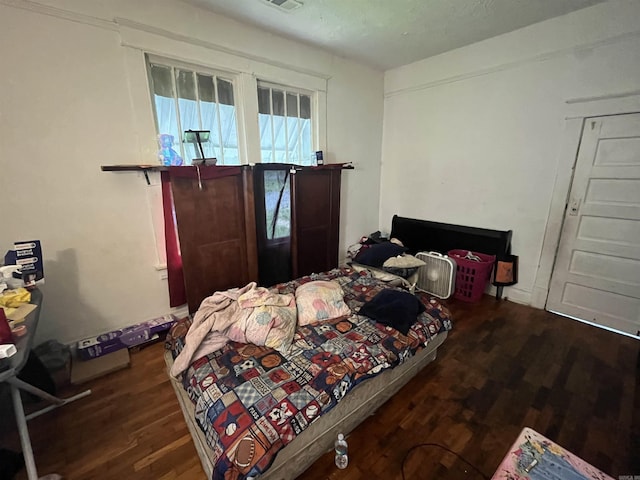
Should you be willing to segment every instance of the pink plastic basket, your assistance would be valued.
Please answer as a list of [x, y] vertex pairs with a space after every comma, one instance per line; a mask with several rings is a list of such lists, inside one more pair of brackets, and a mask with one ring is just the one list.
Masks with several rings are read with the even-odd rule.
[[[448, 252], [448, 256], [456, 262], [456, 274], [454, 298], [467, 302], [476, 302], [480, 300], [485, 290], [491, 274], [496, 256], [464, 250], [452, 250]], [[473, 255], [481, 260], [479, 261], [472, 260], [466, 257]]]

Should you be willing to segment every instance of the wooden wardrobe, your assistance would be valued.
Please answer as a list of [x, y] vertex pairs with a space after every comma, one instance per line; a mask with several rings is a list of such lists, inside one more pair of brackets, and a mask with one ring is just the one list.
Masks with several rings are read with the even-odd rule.
[[185, 281], [189, 311], [196, 312], [202, 300], [214, 292], [242, 286], [253, 280], [265, 287], [312, 273], [329, 270], [337, 266], [338, 260], [341, 164], [333, 164], [316, 167], [303, 167], [284, 164], [259, 164], [254, 166], [226, 167], [220, 166], [180, 167], [170, 169], [171, 185]]

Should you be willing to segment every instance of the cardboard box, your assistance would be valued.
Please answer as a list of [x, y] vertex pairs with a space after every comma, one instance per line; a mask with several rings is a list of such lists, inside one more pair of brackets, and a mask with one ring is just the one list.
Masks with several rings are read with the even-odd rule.
[[130, 359], [129, 350], [122, 349], [111, 354], [102, 356], [91, 360], [80, 360], [75, 356], [71, 362], [71, 371], [70, 380], [73, 385], [78, 385], [113, 372], [129, 367], [130, 363]]
[[77, 353], [78, 357], [84, 360], [88, 360], [109, 354], [118, 350], [125, 348], [133, 347], [147, 342], [155, 335], [161, 332], [168, 330], [176, 320], [175, 315], [165, 315], [165, 316], [144, 322], [119, 330], [106, 333], [98, 336], [85, 339], [78, 342], [77, 347]]
[[44, 266], [41, 243], [39, 240], [32, 240], [28, 241], [14, 242], [14, 249], [7, 252], [4, 261], [5, 265], [17, 265], [21, 267], [22, 279], [26, 286], [32, 286], [44, 279]]

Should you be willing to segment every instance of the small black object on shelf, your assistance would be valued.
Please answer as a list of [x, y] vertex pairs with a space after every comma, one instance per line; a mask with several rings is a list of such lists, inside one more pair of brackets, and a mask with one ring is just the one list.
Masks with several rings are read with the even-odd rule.
[[197, 156], [198, 154], [198, 149], [194, 146], [197, 144], [199, 148], [200, 157], [192, 159], [192, 165], [214, 165], [218, 162], [216, 158], [205, 158], [204, 150], [201, 142], [208, 142], [210, 138], [210, 130], [191, 130], [191, 129], [184, 132], [184, 141], [187, 143], [193, 143]]

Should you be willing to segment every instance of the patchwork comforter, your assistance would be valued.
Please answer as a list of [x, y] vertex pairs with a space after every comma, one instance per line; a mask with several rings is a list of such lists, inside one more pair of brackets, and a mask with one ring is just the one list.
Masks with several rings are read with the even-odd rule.
[[[401, 363], [421, 349], [440, 332], [451, 329], [450, 314], [438, 301], [426, 295], [420, 297], [426, 308], [406, 336], [391, 327], [386, 327], [356, 313], [360, 307], [388, 286], [375, 279], [367, 271], [359, 272], [349, 268], [343, 268], [277, 285], [272, 289], [282, 294], [293, 294], [298, 286], [313, 280], [334, 280], [342, 286], [346, 301], [353, 315], [297, 328], [291, 350], [286, 355], [267, 347], [231, 342], [218, 351], [194, 361], [179, 379], [195, 405], [196, 420], [206, 437], [215, 461], [214, 479], [254, 478], [269, 467], [278, 451], [289, 443], [309, 425], [340, 402], [347, 393], [361, 382]], [[190, 323], [185, 319], [174, 326], [166, 339], [174, 360], [184, 346], [184, 337]]]
[[230, 340], [270, 347], [280, 351], [288, 351], [296, 326], [296, 305], [294, 295], [282, 295], [257, 286], [254, 281], [242, 288], [236, 288], [222, 292], [216, 292], [202, 302], [185, 337], [184, 346], [171, 368], [171, 375], [176, 376], [184, 371], [190, 364], [192, 359], [201, 357], [220, 349]]

